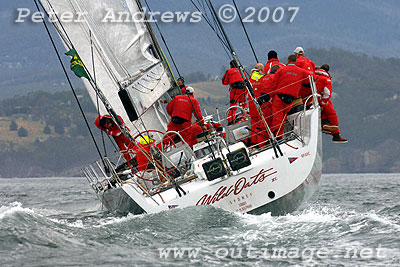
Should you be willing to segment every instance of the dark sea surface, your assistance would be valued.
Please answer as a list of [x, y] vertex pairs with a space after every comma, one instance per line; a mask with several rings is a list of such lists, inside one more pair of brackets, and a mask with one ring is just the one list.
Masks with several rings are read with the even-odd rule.
[[231, 213], [210, 207], [199, 207], [173, 210], [156, 214], [136, 216], [130, 215], [123, 217], [115, 216], [104, 210], [84, 178], [0, 179], [0, 266], [400, 266], [400, 174], [337, 174], [323, 175], [319, 189], [310, 202], [291, 215], [276, 217], [265, 214], [260, 216]]

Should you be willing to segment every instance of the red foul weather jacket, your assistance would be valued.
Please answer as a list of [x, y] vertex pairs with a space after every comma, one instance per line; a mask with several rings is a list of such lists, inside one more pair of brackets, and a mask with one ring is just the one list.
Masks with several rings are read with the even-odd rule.
[[253, 69], [251, 78], [249, 80], [254, 90], [255, 96], [257, 97], [261, 96], [260, 95], [259, 91], [261, 87], [261, 82], [264, 76], [264, 74], [256, 70], [254, 70]]
[[314, 76], [315, 70], [315, 66], [314, 62], [300, 54], [297, 58], [296, 66], [297, 66], [305, 70], [310, 74]]
[[264, 68], [264, 72], [265, 74], [269, 74], [271, 72], [272, 66], [277, 65], [279, 65], [281, 67], [287, 66], [286, 65], [280, 62], [279, 59], [275, 58], [273, 58], [269, 60], [268, 61], [265, 65]]
[[188, 86], [184, 86], [186, 87], [180, 88], [182, 94], [185, 95], [186, 89]]
[[[96, 127], [102, 130], [113, 137], [118, 146], [120, 150], [124, 155], [124, 156], [127, 161], [131, 160], [129, 155], [128, 150], [133, 148], [134, 146], [132, 142], [128, 139], [125, 136], [120, 130], [118, 126], [116, 125], [115, 124], [109, 127], [107, 126], [101, 127], [100, 124], [100, 119], [104, 117], [111, 118], [111, 116], [109, 115], [105, 115], [98, 117], [95, 121], [95, 123]], [[123, 120], [119, 115], [118, 117], [121, 121], [124, 126], [125, 124]], [[130, 129], [125, 126], [128, 130]]]
[[275, 82], [275, 74], [267, 74], [269, 75], [265, 75], [261, 81], [261, 85], [259, 89], [259, 94], [272, 94], [273, 86]]
[[[114, 137], [118, 137], [118, 136], [122, 135], [122, 134], [118, 126], [117, 125], [113, 125], [110, 127], [105, 126], [103, 127], [100, 126], [100, 120], [103, 118], [113, 118], [109, 115], [105, 115], [98, 117], [95, 121], [95, 123], [96, 127], [102, 130], [108, 134]], [[118, 116], [118, 117], [124, 125], [124, 123], [122, 117]]]
[[284, 94], [292, 96], [293, 98], [297, 98], [301, 87], [303, 82], [307, 81], [308, 75], [306, 71], [298, 67], [292, 62], [286, 66], [279, 69], [274, 76], [274, 81], [272, 87], [271, 97], [277, 94]]
[[[251, 78], [249, 80], [253, 88], [256, 100], [260, 95], [260, 89], [262, 80], [265, 76], [257, 70], [253, 70]], [[249, 109], [250, 117], [252, 118], [252, 122], [257, 122], [260, 120], [258, 112], [256, 107], [253, 101], [250, 100], [250, 97], [249, 99]]]
[[225, 85], [230, 85], [232, 88], [232, 84], [236, 83], [237, 82], [242, 82], [244, 81], [242, 77], [238, 68], [229, 68], [225, 73], [223, 77], [222, 82]]
[[[270, 94], [272, 89], [272, 87], [274, 80], [274, 76], [273, 74], [269, 74], [264, 76], [256, 82], [254, 79], [250, 79], [250, 83], [251, 82], [255, 92], [255, 95], [257, 99], [263, 94]], [[252, 129], [254, 125], [255, 128], [265, 128], [265, 127], [262, 122], [256, 107], [254, 103], [251, 101], [249, 101], [249, 107], [250, 117], [252, 118]], [[270, 116], [271, 104], [272, 103], [268, 102], [266, 103], [265, 103], [260, 106], [266, 120], [268, 124], [272, 116]], [[256, 122], [256, 124], [253, 123], [254, 122]]]
[[321, 100], [323, 104], [326, 104], [328, 100], [330, 100], [332, 93], [332, 84], [331, 77], [328, 72], [325, 71], [325, 70], [319, 69], [315, 71], [316, 77], [316, 82], [318, 93], [321, 94], [322, 98]]
[[[175, 117], [179, 117], [186, 120], [190, 122], [192, 118], [192, 114], [194, 114], [197, 119], [196, 115], [196, 113], [201, 123], [203, 123], [203, 118], [200, 107], [199, 102], [195, 99], [193, 95], [176, 95], [168, 104], [166, 109], [171, 118]], [[190, 96], [191, 102], [189, 99]], [[193, 107], [192, 105], [193, 102]]]

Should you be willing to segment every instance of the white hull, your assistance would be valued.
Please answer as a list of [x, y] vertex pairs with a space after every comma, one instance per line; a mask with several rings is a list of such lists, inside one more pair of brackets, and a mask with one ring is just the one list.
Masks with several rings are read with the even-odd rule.
[[[271, 212], [277, 214], [291, 212], [311, 196], [315, 190], [321, 175], [322, 163], [320, 121], [318, 103], [315, 86], [311, 86], [313, 91], [314, 109], [294, 114], [286, 117], [294, 128], [288, 131], [280, 147], [283, 154], [279, 156], [272, 148], [248, 151], [241, 142], [250, 135], [246, 129], [251, 120], [243, 121], [227, 126], [224, 141], [217, 129], [204, 132], [208, 143], [200, 141], [194, 151], [183, 141], [174, 147], [162, 148], [160, 152], [154, 147], [151, 153], [141, 151], [153, 165], [148, 171], [142, 173], [128, 162], [129, 170], [115, 164], [105, 157], [98, 162], [83, 169], [88, 180], [104, 206], [114, 213], [154, 213], [174, 208], [182, 208], [199, 205], [212, 205], [232, 212], [257, 213]], [[168, 99], [179, 93], [165, 57], [150, 24], [141, 20], [130, 23], [104, 23], [101, 13], [107, 9], [135, 17], [142, 8], [141, 1], [115, 1], [107, 0], [93, 1], [41, 0], [43, 9], [52, 14], [72, 13], [79, 18], [79, 22], [63, 24], [59, 21], [54, 21], [55, 28], [68, 50], [74, 48], [82, 60], [78, 62], [78, 55], [74, 55], [74, 65], [83, 65], [90, 79], [82, 78], [100, 114], [111, 114], [127, 139], [135, 139], [145, 130], [164, 132], [169, 119], [160, 100], [163, 96]], [[128, 132], [117, 117], [118, 113], [133, 132]], [[240, 63], [232, 47], [229, 48], [238, 66]], [[157, 136], [155, 140], [165, 145], [164, 139]], [[171, 176], [176, 174], [181, 175], [175, 179]], [[217, 15], [213, 14], [214, 19], [219, 22]], [[222, 25], [218, 26], [225, 35]], [[216, 12], [210, 4], [210, 11]], [[174, 162], [176, 154], [180, 159]], [[226, 169], [227, 173], [217, 171]], [[251, 162], [248, 166], [248, 155]], [[311, 77], [309, 83], [314, 84]], [[203, 166], [207, 171], [207, 178]], [[154, 175], [147, 179], [147, 175]]]
[[306, 112], [306, 121], [302, 115], [294, 115], [294, 125], [298, 125], [305, 121], [303, 138], [305, 145], [296, 139], [280, 145], [284, 156], [276, 158], [272, 149], [250, 156], [251, 165], [233, 173], [234, 175], [210, 181], [203, 179], [197, 179], [181, 185], [182, 189], [188, 193], [180, 198], [174, 188], [155, 195], [151, 198], [143, 195], [135, 183], [125, 183], [120, 186], [100, 192], [98, 196], [107, 209], [115, 213], [131, 213], [135, 214], [146, 213], [155, 213], [173, 208], [182, 208], [199, 205], [211, 205], [232, 212], [259, 214], [269, 212], [275, 215], [285, 214], [296, 210], [301, 204], [309, 199], [315, 191], [321, 176], [322, 164], [322, 148], [319, 109], [313, 109]]

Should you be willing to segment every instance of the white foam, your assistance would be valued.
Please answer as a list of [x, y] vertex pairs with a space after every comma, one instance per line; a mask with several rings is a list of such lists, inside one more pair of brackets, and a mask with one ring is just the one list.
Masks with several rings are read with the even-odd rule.
[[317, 223], [323, 223], [334, 222], [341, 219], [334, 214], [338, 214], [338, 208], [328, 207], [311, 207], [298, 214], [290, 214], [283, 216], [273, 216], [269, 213], [259, 215], [241, 214], [237, 215], [242, 218], [246, 225], [256, 225], [260, 226], [264, 225], [271, 226], [277, 224], [281, 225], [283, 223], [297, 223], [301, 222], [308, 223], [306, 222]]
[[71, 227], [75, 228], [79, 228], [83, 229], [86, 228], [82, 220], [78, 220], [73, 222], [69, 222], [66, 220], [61, 220], [52, 218], [48, 218], [48, 220], [58, 224], [60, 224]]
[[114, 217], [110, 218], [102, 219], [99, 221], [99, 225], [93, 227], [101, 227], [109, 225], [121, 223], [129, 221], [146, 216], [145, 214], [138, 215], [134, 215], [130, 213], [127, 216], [123, 217]]
[[264, 224], [267, 222], [273, 223], [274, 221], [274, 216], [273, 218], [270, 212], [269, 213], [261, 214], [262, 215], [243, 214], [237, 213], [237, 216], [241, 218], [244, 222], [246, 226], [249, 225], [257, 225]]
[[23, 208], [21, 203], [19, 202], [13, 202], [8, 205], [0, 207], [0, 219], [2, 219], [6, 217], [8, 217], [18, 212], [22, 212], [32, 214], [34, 214], [34, 211], [31, 209], [27, 208]]
[[400, 231], [400, 227], [399, 225], [388, 218], [385, 217], [377, 214], [373, 211], [370, 212], [365, 215], [372, 220], [376, 221], [384, 225], [385, 225], [389, 226], [393, 228], [397, 231]]
[[292, 221], [297, 223], [301, 222], [324, 223], [333, 222], [341, 219], [336, 216], [333, 214], [337, 214], [337, 210], [336, 208], [326, 207], [320, 207], [316, 208], [312, 207], [303, 211], [301, 214], [293, 215], [290, 214], [285, 216], [289, 221]]

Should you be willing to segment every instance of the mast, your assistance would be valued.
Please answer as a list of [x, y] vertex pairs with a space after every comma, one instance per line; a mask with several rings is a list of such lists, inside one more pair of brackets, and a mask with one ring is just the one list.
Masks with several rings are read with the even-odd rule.
[[[82, 79], [86, 86], [88, 91], [92, 96], [92, 100], [96, 106], [95, 100], [98, 98], [102, 101], [104, 110], [103, 115], [106, 112], [110, 114], [126, 138], [136, 145], [136, 143], [131, 134], [119, 118], [118, 116], [122, 109], [116, 110], [114, 104], [117, 106], [118, 102], [114, 99], [114, 103], [104, 94], [104, 88], [109, 97], [116, 93], [121, 87], [121, 83], [112, 79], [118, 75], [113, 76], [109, 72], [113, 66], [108, 66], [106, 60], [98, 50], [96, 54], [93, 53], [92, 41], [98, 41], [91, 38], [92, 28], [88, 27], [89, 32], [77, 32], [77, 29], [82, 29], [81, 27], [72, 25], [63, 25], [57, 17], [58, 24], [52, 21], [66, 48], [67, 49], [74, 49], [82, 47], [82, 51], [87, 52], [80, 55], [87, 60], [85, 61], [82, 60], [82, 64], [87, 74], [88, 79], [84, 78]], [[41, 6], [49, 17], [49, 13], [58, 14], [55, 12], [49, 12], [54, 10], [52, 5], [49, 0], [41, 0]], [[98, 75], [96, 81], [92, 78], [95, 72], [94, 60], [92, 59], [96, 57], [96, 62], [102, 63], [96, 73], [100, 72], [101, 75]], [[157, 162], [154, 161], [153, 157], [139, 147], [147, 158], [157, 166]], [[93, 71], [85, 64], [83, 62], [93, 64]], [[63, 10], [65, 11], [65, 4], [64, 6], [60, 4], [58, 11]], [[95, 142], [97, 150], [103, 161], [103, 158]], [[90, 38], [86, 38], [85, 33], [89, 33]], [[101, 45], [96, 42], [97, 47]], [[67, 79], [69, 75], [65, 72]], [[54, 4], [58, 4], [60, 3], [55, 1]], [[60, 58], [60, 62], [63, 67], [62, 61]], [[47, 2], [47, 7], [43, 4]], [[48, 33], [51, 39], [50, 31]], [[57, 48], [55, 47], [57, 54], [58, 54]], [[102, 84], [98, 84], [99, 80]], [[166, 172], [165, 176], [169, 176]], [[70, 0], [68, 3], [72, 3]]]
[[[134, 20], [134, 14], [144, 11], [139, 0], [97, 0], [93, 1], [73, 0], [39, 0], [47, 14], [56, 14], [71, 13], [80, 19], [65, 23], [58, 19], [52, 21], [66, 49], [75, 48], [81, 59], [90, 78], [96, 76], [96, 82], [82, 79], [95, 106], [96, 107], [98, 96], [103, 104], [99, 107], [101, 115], [114, 113], [120, 115], [130, 129], [134, 129], [138, 132], [146, 131], [147, 129], [165, 131], [169, 118], [164, 109], [158, 100], [174, 87], [173, 76], [164, 59], [162, 51], [154, 32], [149, 22]], [[118, 23], [114, 21], [121, 13], [126, 14], [133, 20], [128, 23]], [[107, 20], [104, 15], [111, 10], [115, 16]], [[110, 112], [109, 106], [113, 108], [114, 112]]]
[[271, 139], [274, 151], [277, 158], [279, 157], [278, 152], [279, 150], [280, 155], [283, 156], [283, 154], [275, 137], [265, 119], [262, 111], [255, 97], [254, 89], [253, 89], [251, 84], [245, 74], [244, 68], [240, 61], [226, 32], [212, 3], [211, 0], [208, 0], [210, 8], [216, 21], [217, 21], [219, 27], [226, 41], [233, 58], [239, 68], [240, 73], [244, 81], [252, 99], [251, 99], [254, 103], [261, 118], [266, 128]]

